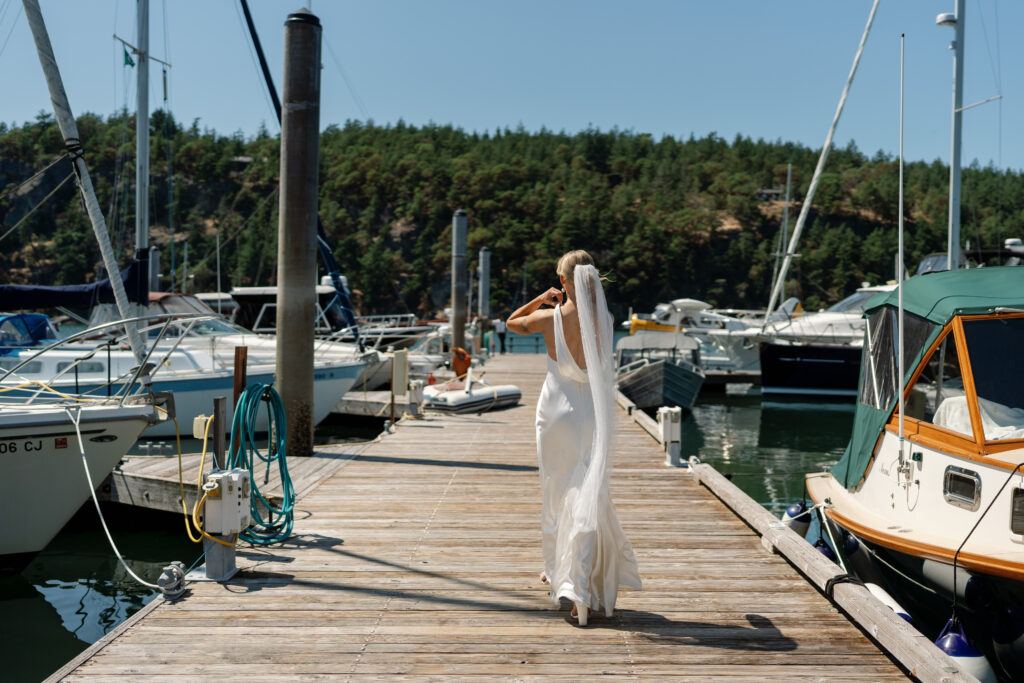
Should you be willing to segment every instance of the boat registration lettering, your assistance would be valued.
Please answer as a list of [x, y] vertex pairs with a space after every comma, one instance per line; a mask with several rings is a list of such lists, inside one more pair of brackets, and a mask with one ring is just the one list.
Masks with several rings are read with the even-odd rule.
[[0, 454], [12, 454], [20, 452], [31, 452], [43, 450], [43, 441], [40, 439], [31, 439], [22, 441], [8, 440], [0, 441]]

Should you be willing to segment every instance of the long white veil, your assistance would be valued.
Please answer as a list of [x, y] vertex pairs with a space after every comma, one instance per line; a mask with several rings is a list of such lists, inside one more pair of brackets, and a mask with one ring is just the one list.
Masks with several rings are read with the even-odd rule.
[[588, 466], [574, 506], [574, 532], [590, 532], [596, 528], [599, 515], [599, 503], [607, 491], [610, 476], [614, 411], [614, 388], [615, 376], [612, 347], [613, 339], [612, 320], [608, 311], [599, 273], [593, 265], [577, 265], [573, 271], [582, 343], [594, 408], [595, 430]]

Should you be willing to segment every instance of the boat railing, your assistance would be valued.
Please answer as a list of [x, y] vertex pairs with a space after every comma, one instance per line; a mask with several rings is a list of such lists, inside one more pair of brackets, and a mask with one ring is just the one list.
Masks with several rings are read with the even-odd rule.
[[[276, 333], [276, 302], [268, 302], [263, 304], [252, 325], [252, 331], [259, 333]], [[316, 316], [314, 322], [314, 331], [318, 334], [331, 334], [333, 329], [326, 317], [326, 312], [321, 305], [317, 301], [316, 306]]]
[[642, 357], [631, 361], [617, 368], [616, 375], [616, 379], [620, 381], [628, 378], [649, 365], [651, 361], [649, 357]]
[[[168, 360], [173, 352], [182, 353], [178, 348], [185, 335], [167, 336], [172, 325], [184, 325], [185, 334], [200, 322], [217, 316], [194, 314], [159, 314], [113, 321], [94, 326], [41, 348], [5, 370], [0, 377], [0, 384], [5, 385], [0, 391], [11, 394], [6, 400], [30, 405], [41, 397], [52, 399], [79, 400], [83, 398], [117, 399], [123, 404], [127, 398], [148, 388], [152, 375], [169, 365]], [[143, 360], [114, 377], [109, 352], [114, 348], [126, 347], [128, 326], [132, 326], [146, 339], [151, 331], [156, 333], [152, 343], [148, 345]], [[85, 343], [98, 338], [98, 343], [64, 364], [59, 364], [56, 373], [42, 380], [36, 372], [21, 372], [35, 363], [41, 363], [41, 358], [60, 349], [72, 348], [72, 344]], [[78, 389], [78, 369], [105, 348], [107, 353], [107, 381], [91, 391], [80, 393]], [[56, 382], [73, 373], [75, 377], [76, 391], [70, 394], [53, 386]], [[186, 352], [185, 356], [200, 369], [194, 358]], [[173, 342], [168, 346], [160, 346], [167, 337]], [[105, 388], [106, 396], [95, 393]], [[118, 390], [112, 393], [111, 388], [118, 385]], [[153, 360], [158, 354], [162, 354], [157, 361]]]

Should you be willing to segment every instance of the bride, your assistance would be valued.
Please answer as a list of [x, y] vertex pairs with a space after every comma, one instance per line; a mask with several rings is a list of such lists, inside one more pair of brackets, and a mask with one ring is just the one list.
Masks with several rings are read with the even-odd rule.
[[588, 611], [604, 611], [606, 616], [612, 616], [619, 586], [642, 588], [631, 546], [620, 525], [608, 490], [611, 467], [611, 438], [614, 431], [614, 372], [612, 356], [612, 319], [607, 309], [600, 275], [587, 251], [577, 250], [566, 253], [558, 262], [557, 271], [562, 289], [552, 288], [514, 312], [507, 321], [508, 329], [519, 334], [542, 333], [546, 342], [548, 371], [537, 406], [536, 421], [539, 466], [543, 501], [541, 519], [544, 568], [541, 580], [549, 583], [555, 605], [564, 597], [574, 602], [572, 614], [581, 626], [587, 624]]

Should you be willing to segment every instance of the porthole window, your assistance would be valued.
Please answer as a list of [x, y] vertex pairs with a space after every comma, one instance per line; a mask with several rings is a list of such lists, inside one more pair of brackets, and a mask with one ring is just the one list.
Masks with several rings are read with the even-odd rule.
[[980, 504], [981, 496], [981, 480], [977, 472], [954, 466], [948, 466], [945, 471], [943, 487], [943, 495], [945, 500], [952, 505], [970, 510], [977, 510]]

